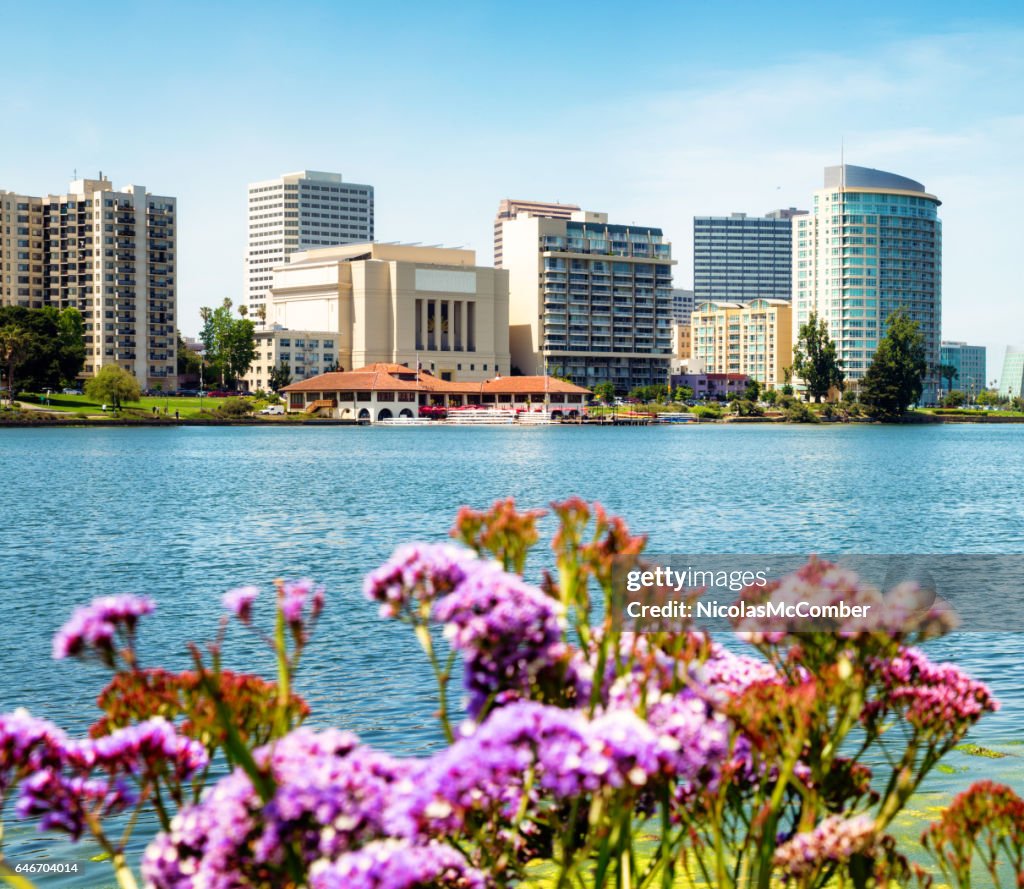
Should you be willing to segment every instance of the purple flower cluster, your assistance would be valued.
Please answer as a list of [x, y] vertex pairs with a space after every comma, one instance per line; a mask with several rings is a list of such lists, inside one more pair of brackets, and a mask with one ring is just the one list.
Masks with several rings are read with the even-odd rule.
[[139, 775], [158, 772], [171, 775], [177, 780], [186, 780], [208, 765], [209, 758], [206, 749], [200, 742], [179, 734], [171, 723], [161, 717], [154, 717], [142, 723], [121, 728], [108, 735], [96, 738], [70, 742], [65, 746], [64, 761], [69, 768], [85, 772], [99, 769], [111, 774], [124, 774]]
[[45, 768], [59, 765], [66, 740], [64, 732], [48, 721], [32, 717], [24, 708], [8, 713], [0, 714], [0, 804], [2, 804], [9, 788], [23, 776]]
[[137, 798], [125, 779], [151, 775], [172, 776], [180, 781], [190, 778], [208, 763], [208, 754], [200, 743], [178, 734], [172, 724], [159, 717], [95, 739], [71, 740], [50, 723], [36, 719], [22, 710], [0, 716], [0, 800], [13, 782], [20, 781], [19, 797], [16, 810], [20, 817], [39, 817], [41, 828], [64, 830], [77, 840], [84, 831], [88, 812], [101, 817], [119, 812], [134, 804]]
[[65, 775], [57, 768], [46, 768], [33, 774], [22, 783], [16, 811], [20, 818], [39, 817], [41, 830], [58, 830], [68, 833], [76, 842], [85, 830], [88, 813], [101, 818], [124, 811], [136, 802], [136, 795], [121, 778], [91, 778], [80, 775]]
[[343, 855], [333, 862], [324, 861], [316, 862], [311, 869], [310, 889], [421, 889], [426, 886], [435, 889], [486, 889], [490, 882], [484, 873], [470, 866], [464, 857], [453, 848], [437, 843], [413, 845], [405, 841], [392, 839], [373, 842], [358, 850]]
[[325, 589], [308, 578], [304, 578], [294, 581], [284, 581], [279, 588], [279, 606], [286, 621], [295, 628], [302, 625], [305, 608], [309, 605], [311, 619], [315, 620], [322, 611], [325, 599]]
[[532, 685], [541, 671], [567, 658], [568, 650], [563, 641], [564, 609], [561, 604], [517, 576], [505, 572], [495, 563], [480, 563], [454, 590], [435, 605], [434, 616], [446, 624], [445, 635], [455, 648], [465, 653], [465, 684], [470, 697], [467, 709], [470, 716], [477, 716], [490, 704], [501, 705], [528, 695]]
[[854, 854], [865, 850], [871, 846], [875, 837], [875, 826], [872, 818], [866, 814], [847, 819], [840, 815], [834, 815], [825, 819], [812, 831], [798, 834], [777, 848], [774, 855], [774, 862], [783, 872], [786, 877], [799, 877], [815, 872], [822, 864], [845, 862]]
[[142, 868], [148, 884], [154, 887], [234, 887], [246, 874], [250, 877], [284, 866], [289, 848], [298, 854], [304, 868], [319, 860], [329, 860], [386, 835], [384, 820], [394, 797], [393, 786], [408, 773], [410, 765], [359, 745], [354, 735], [346, 732], [297, 729], [275, 744], [256, 751], [256, 761], [269, 772], [277, 787], [271, 799], [264, 805], [247, 775], [239, 769], [218, 783], [201, 804], [183, 809], [172, 821], [171, 832], [159, 836], [147, 849]]
[[872, 719], [890, 710], [899, 710], [911, 725], [927, 734], [960, 736], [985, 713], [997, 710], [999, 705], [985, 685], [972, 679], [951, 663], [934, 664], [917, 648], [906, 647], [901, 649], [898, 655], [881, 663], [882, 695], [865, 708], [865, 719]]
[[234, 614], [238, 619], [247, 624], [251, 621], [252, 607], [259, 594], [259, 587], [247, 585], [227, 591], [222, 598], [222, 604], [224, 608]]
[[89, 605], [76, 608], [71, 617], [57, 633], [53, 641], [53, 658], [58, 659], [86, 654], [93, 649], [105, 663], [113, 664], [115, 636], [120, 629], [132, 634], [139, 618], [152, 612], [156, 606], [152, 599], [131, 594], [122, 594], [97, 598]]
[[364, 594], [369, 600], [380, 602], [380, 616], [388, 618], [408, 617], [429, 617], [429, 608], [435, 600], [453, 591], [474, 571], [482, 564], [472, 551], [450, 544], [412, 544], [399, 546], [385, 564], [367, 575], [364, 582]]

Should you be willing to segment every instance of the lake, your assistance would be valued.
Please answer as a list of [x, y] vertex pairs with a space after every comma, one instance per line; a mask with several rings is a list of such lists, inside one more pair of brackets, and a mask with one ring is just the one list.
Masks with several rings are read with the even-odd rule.
[[[407, 628], [381, 621], [361, 595], [361, 578], [403, 541], [444, 539], [460, 504], [482, 507], [509, 494], [530, 508], [574, 494], [599, 501], [650, 537], [650, 551], [690, 553], [1023, 553], [1024, 426], [683, 426], [679, 427], [426, 427], [42, 429], [0, 430], [2, 562], [6, 593], [0, 600], [5, 669], [0, 711], [22, 705], [79, 733], [97, 716], [92, 702], [104, 679], [103, 670], [50, 659], [50, 638], [76, 605], [108, 592], [143, 592], [158, 600], [158, 611], [143, 624], [143, 658], [148, 665], [185, 666], [184, 641], [215, 636], [223, 591], [251, 582], [269, 591], [274, 577], [309, 576], [327, 585], [329, 603], [296, 685], [314, 707], [313, 724], [343, 726], [393, 753], [424, 754], [441, 740], [430, 715], [434, 706], [420, 652]], [[930, 647], [931, 657], [953, 659], [993, 687], [1004, 708], [981, 722], [971, 740], [1013, 753], [1024, 718], [1024, 634], [959, 633]], [[1020, 755], [985, 761], [956, 754], [950, 760], [956, 774], [937, 774], [928, 789], [939, 802], [980, 776], [1024, 786]], [[15, 858], [44, 850], [61, 858], [81, 856], [12, 822], [8, 826], [7, 854]], [[233, 629], [227, 666], [271, 672], [271, 662], [260, 642]], [[539, 572], [548, 553], [537, 548], [530, 569]]]

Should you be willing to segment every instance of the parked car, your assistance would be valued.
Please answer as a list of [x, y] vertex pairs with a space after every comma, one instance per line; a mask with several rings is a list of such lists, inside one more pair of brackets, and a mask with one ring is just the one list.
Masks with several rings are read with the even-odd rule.
[[284, 415], [285, 411], [284, 406], [279, 404], [274, 405], [269, 405], [257, 412], [262, 415]]
[[69, 387], [62, 390], [62, 394], [67, 395], [79, 396], [83, 395], [83, 391], [79, 388]]

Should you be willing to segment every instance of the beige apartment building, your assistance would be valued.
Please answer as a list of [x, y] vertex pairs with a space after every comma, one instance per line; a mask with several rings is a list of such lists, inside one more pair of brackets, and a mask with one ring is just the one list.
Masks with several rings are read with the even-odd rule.
[[793, 334], [792, 305], [788, 300], [770, 299], [755, 299], [745, 303], [705, 301], [697, 304], [691, 317], [691, 357], [701, 362], [707, 373], [744, 374], [770, 388], [780, 387], [785, 381], [784, 371], [793, 364]]
[[84, 318], [86, 357], [83, 375], [90, 376], [105, 364], [116, 364], [133, 374], [144, 388], [173, 388], [177, 383], [175, 323], [176, 309], [176, 200], [147, 193], [143, 186], [127, 186], [116, 192], [102, 173], [99, 178], [72, 181], [67, 194], [36, 197], [0, 190], [0, 304], [33, 307], [77, 308]]
[[609, 223], [607, 213], [579, 211], [564, 219], [520, 215], [504, 222], [503, 267], [508, 270], [510, 299], [510, 346], [514, 365], [524, 374], [547, 373], [565, 378], [590, 390], [603, 381], [611, 381], [619, 393], [625, 394], [635, 387], [665, 383], [673, 353], [671, 325], [673, 318], [671, 245], [658, 227]]
[[503, 250], [504, 228], [505, 221], [520, 216], [534, 216], [559, 219], [569, 219], [573, 213], [581, 210], [578, 205], [515, 199], [504, 199], [500, 202], [494, 223], [494, 267], [503, 268]]
[[395, 244], [364, 243], [303, 251], [291, 255], [289, 263], [275, 268], [270, 300], [269, 321], [285, 329], [336, 333], [335, 364], [347, 369], [379, 363], [419, 366], [443, 380], [474, 381], [510, 374], [508, 273], [477, 265], [474, 250]]
[[688, 361], [692, 356], [692, 350], [691, 327], [689, 323], [683, 324], [675, 321], [672, 326], [674, 359], [681, 361]]
[[299, 382], [320, 374], [342, 369], [337, 360], [338, 333], [334, 332], [273, 328], [255, 330], [255, 356], [252, 364], [241, 380], [243, 388], [252, 391], [269, 388], [271, 371], [276, 367], [287, 365], [292, 382]]

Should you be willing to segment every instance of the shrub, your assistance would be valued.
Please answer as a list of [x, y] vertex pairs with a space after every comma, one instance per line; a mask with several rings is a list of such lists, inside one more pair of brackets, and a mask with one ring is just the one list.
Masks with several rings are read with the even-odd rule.
[[253, 410], [253, 404], [247, 399], [236, 397], [230, 397], [223, 400], [217, 407], [214, 412], [216, 416], [223, 418], [229, 418], [233, 419], [242, 418], [252, 414]]

